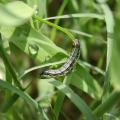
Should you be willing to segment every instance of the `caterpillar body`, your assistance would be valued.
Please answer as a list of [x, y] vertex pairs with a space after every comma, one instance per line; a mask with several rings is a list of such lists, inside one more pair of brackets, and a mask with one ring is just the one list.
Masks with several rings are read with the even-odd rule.
[[64, 65], [57, 69], [50, 69], [43, 71], [40, 75], [41, 78], [46, 78], [51, 77], [62, 76], [66, 74], [72, 70], [74, 66], [74, 65], [76, 62], [76, 61], [78, 58], [80, 54], [80, 45], [79, 40], [75, 39], [73, 44], [73, 48], [72, 52]]

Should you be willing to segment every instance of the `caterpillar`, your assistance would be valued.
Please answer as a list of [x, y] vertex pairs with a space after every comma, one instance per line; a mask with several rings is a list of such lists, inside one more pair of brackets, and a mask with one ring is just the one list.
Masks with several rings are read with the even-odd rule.
[[62, 76], [66, 74], [72, 70], [74, 65], [76, 62], [76, 61], [78, 58], [80, 54], [80, 45], [79, 40], [75, 39], [73, 45], [73, 49], [69, 57], [65, 63], [63, 64], [64, 65], [57, 69], [51, 69], [45, 70], [40, 73], [40, 77], [43, 78], [54, 77], [58, 76]]

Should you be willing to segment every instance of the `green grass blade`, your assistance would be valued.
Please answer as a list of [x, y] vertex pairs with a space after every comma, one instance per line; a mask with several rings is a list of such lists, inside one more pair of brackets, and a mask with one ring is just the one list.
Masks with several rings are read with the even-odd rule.
[[[54, 111], [56, 116], [56, 119], [58, 119], [60, 113], [63, 103], [65, 95], [66, 94], [64, 94], [60, 91], [58, 94], [58, 96], [54, 107]], [[70, 77], [72, 76], [70, 74], [69, 77], [68, 76], [64, 78], [63, 83], [63, 84], [68, 85], [71, 83], [71, 79], [68, 78]]]
[[26, 93], [25, 93], [19, 89], [14, 86], [13, 86], [9, 83], [2, 80], [0, 80], [0, 87], [6, 89], [8, 89], [6, 90], [14, 93], [15, 93], [24, 99], [24, 100], [32, 105], [37, 109], [38, 109], [38, 106], [36, 102]]
[[67, 78], [71, 80], [71, 84], [87, 93], [88, 94], [93, 98], [96, 99], [100, 99], [102, 95], [102, 89], [98, 82], [89, 74], [85, 68], [79, 65], [76, 65], [76, 69], [71, 73], [71, 76], [67, 76], [69, 77]]
[[65, 95], [61, 92], [60, 91], [57, 95], [57, 99], [54, 106], [54, 111], [56, 119], [58, 119], [61, 112], [61, 110], [63, 103]]
[[91, 64], [84, 61], [80, 60], [79, 64], [84, 67], [84, 66], [93, 70], [94, 70], [104, 76], [105, 76], [105, 71], [104, 71], [101, 69], [95, 66], [91, 65]]
[[117, 105], [117, 101], [118, 103], [120, 99], [120, 92], [116, 92], [118, 91], [114, 92], [101, 104], [94, 110], [94, 114], [98, 117], [102, 117], [100, 116], [103, 115], [103, 114], [108, 112], [116, 103]]
[[1, 17], [0, 22], [0, 26], [5, 26], [3, 25], [8, 26], [18, 26], [23, 24], [29, 20], [30, 20], [30, 19], [32, 16], [34, 12], [34, 9], [30, 8], [28, 5], [21, 1], [13, 1], [15, 2], [10, 2], [7, 4], [6, 5], [0, 4], [0, 13]]
[[68, 35], [68, 37], [72, 40], [74, 40], [75, 39], [73, 35], [66, 29], [59, 26], [55, 24], [45, 20], [37, 16], [33, 16], [33, 18], [48, 25], [54, 27], [67, 35]]
[[[69, 0], [64, 0], [58, 12], [58, 15], [61, 15], [63, 12]], [[56, 30], [55, 26], [52, 30], [51, 35], [51, 40], [55, 41], [54, 40], [56, 35]], [[58, 25], [58, 24], [60, 20], [58, 19], [56, 19], [54, 23], [54, 24]]]
[[13, 95], [9, 98], [8, 99], [2, 106], [0, 110], [2, 112], [7, 112], [17, 100], [19, 97], [19, 95], [15, 94]]
[[46, 20], [50, 20], [59, 19], [63, 19], [76, 18], [96, 18], [102, 20], [104, 20], [104, 16], [102, 14], [90, 13], [78, 13], [74, 14], [71, 14], [58, 16], [46, 18], [43, 19]]
[[77, 0], [71, 0], [72, 5], [76, 12], [79, 10], [79, 5]]
[[92, 112], [85, 102], [75, 93], [74, 94], [73, 90], [66, 85], [61, 83], [62, 82], [57, 81], [53, 79], [48, 79], [50, 80], [45, 80], [48, 82], [53, 85], [59, 90], [67, 96], [76, 106], [85, 116], [87, 119], [88, 120], [96, 120], [94, 114], [93, 116]]
[[106, 24], [107, 34], [107, 62], [106, 69], [107, 71], [110, 62], [112, 51], [112, 43], [113, 39], [114, 25], [114, 20], [113, 15], [109, 7], [105, 2], [101, 3], [101, 0], [97, 0], [99, 3], [101, 8], [102, 8], [104, 15]]
[[13, 105], [18, 98], [19, 96], [23, 99], [28, 103], [31, 105], [33, 105], [33, 106], [36, 110], [37, 111], [39, 116], [40, 116], [42, 120], [44, 120], [44, 116], [47, 115], [43, 112], [45, 111], [42, 111], [42, 109], [35, 100], [30, 97], [27, 93], [22, 91], [22, 90], [19, 89], [14, 86], [13, 86], [9, 83], [5, 81], [1, 80], [0, 81], [0, 87], [5, 89], [10, 92], [11, 92], [15, 94], [11, 97], [10, 98], [8, 102], [9, 103], [6, 103], [4, 107], [0, 109], [0, 111], [4, 111], [3, 112], [7, 111], [10, 107], [10, 105]]
[[3, 47], [2, 42], [1, 35], [0, 38], [0, 55], [2, 58], [5, 65], [11, 74], [13, 78], [15, 84], [21, 89], [22, 89], [22, 86], [17, 77], [16, 72], [15, 72], [13, 67], [10, 62], [5, 51]]

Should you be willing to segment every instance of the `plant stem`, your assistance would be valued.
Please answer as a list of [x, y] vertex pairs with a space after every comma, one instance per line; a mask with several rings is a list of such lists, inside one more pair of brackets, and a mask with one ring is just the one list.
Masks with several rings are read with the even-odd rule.
[[59, 26], [55, 24], [45, 20], [37, 16], [33, 16], [33, 18], [48, 25], [54, 27], [59, 30], [63, 32], [64, 33], [69, 36], [70, 39], [74, 40], [75, 39], [73, 35], [66, 29]]

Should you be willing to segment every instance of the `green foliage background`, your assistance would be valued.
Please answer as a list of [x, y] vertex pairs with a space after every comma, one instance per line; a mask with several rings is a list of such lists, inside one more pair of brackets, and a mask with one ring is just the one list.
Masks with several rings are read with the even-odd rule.
[[[120, 0], [22, 0], [18, 1], [14, 0], [1, 0], [0, 3], [0, 120], [27, 120], [25, 119], [34, 120], [78, 120], [120, 120], [120, 114], [119, 102], [120, 96], [120, 79], [119, 81], [120, 64], [119, 60], [120, 56], [119, 40], [120, 36], [119, 34], [120, 28], [119, 26], [120, 22]], [[62, 65], [65, 62], [71, 51], [73, 42], [76, 38], [80, 40], [80, 57], [73, 71], [65, 76], [46, 79], [40, 79], [39, 71], [50, 67], [55, 69]]]

